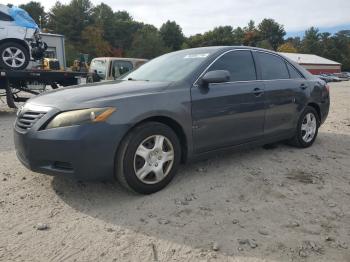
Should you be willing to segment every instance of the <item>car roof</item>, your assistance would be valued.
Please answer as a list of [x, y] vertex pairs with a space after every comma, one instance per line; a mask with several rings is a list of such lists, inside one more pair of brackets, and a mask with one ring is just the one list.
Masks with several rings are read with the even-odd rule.
[[[241, 45], [242, 46], [235, 45], [231, 45], [233, 46], [209, 46], [203, 47], [189, 48], [195, 50], [195, 49], [210, 50], [221, 50], [238, 49], [244, 49], [255, 50], [264, 51], [278, 54], [274, 51], [261, 48], [249, 46], [245, 46]], [[188, 48], [187, 50], [189, 50]]]
[[0, 11], [8, 15], [9, 15], [10, 8], [6, 5], [2, 4], [0, 4]]

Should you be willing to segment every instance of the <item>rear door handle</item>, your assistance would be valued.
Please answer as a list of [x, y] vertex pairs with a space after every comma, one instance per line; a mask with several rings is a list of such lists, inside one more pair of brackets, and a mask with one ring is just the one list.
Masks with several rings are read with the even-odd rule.
[[261, 96], [264, 92], [264, 90], [259, 88], [255, 88], [253, 91], [254, 95], [257, 97]]
[[301, 89], [304, 90], [308, 87], [307, 86], [305, 83], [302, 83], [300, 86]]

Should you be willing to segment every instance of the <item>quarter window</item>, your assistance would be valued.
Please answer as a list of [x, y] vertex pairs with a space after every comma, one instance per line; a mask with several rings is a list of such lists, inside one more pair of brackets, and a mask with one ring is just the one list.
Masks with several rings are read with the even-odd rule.
[[231, 81], [245, 81], [256, 80], [256, 74], [254, 61], [252, 55], [250, 51], [233, 51], [226, 54], [221, 57], [212, 65], [208, 71], [221, 70], [226, 70], [230, 72], [231, 76]]
[[287, 62], [288, 71], [289, 69], [290, 78], [293, 79], [297, 79], [302, 78], [302, 77], [298, 71], [291, 65], [288, 63]]
[[0, 21], [13, 21], [13, 18], [10, 16], [0, 11]]
[[263, 80], [284, 79], [289, 79], [289, 74], [286, 65], [286, 63], [279, 57], [278, 56], [265, 53], [258, 52], [257, 55], [259, 58], [261, 70], [262, 78]]

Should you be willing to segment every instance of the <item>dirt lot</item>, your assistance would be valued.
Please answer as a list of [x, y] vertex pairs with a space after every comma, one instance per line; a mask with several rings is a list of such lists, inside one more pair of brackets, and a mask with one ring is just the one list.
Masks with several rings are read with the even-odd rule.
[[16, 159], [12, 138], [12, 124], [15, 118], [15, 112], [5, 109], [0, 110], [0, 261], [260, 261], [350, 261], [350, 81], [331, 85], [332, 106], [330, 114], [313, 147], [303, 150], [297, 149], [281, 144], [271, 149], [260, 148], [226, 155], [182, 167], [177, 177], [165, 190], [150, 196], [134, 195], [111, 183], [84, 183], [57, 177], [53, 178], [28, 171]]

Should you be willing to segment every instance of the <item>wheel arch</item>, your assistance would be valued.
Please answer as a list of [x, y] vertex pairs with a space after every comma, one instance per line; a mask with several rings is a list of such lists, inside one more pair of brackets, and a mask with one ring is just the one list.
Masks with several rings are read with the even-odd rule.
[[26, 48], [29, 53], [30, 50], [29, 46], [27, 42], [23, 40], [15, 38], [5, 38], [7, 39], [0, 40], [0, 45], [5, 44], [3, 43], [8, 43], [13, 42], [18, 44], [21, 45]]
[[315, 102], [311, 102], [306, 105], [309, 106], [315, 109], [318, 115], [319, 120], [320, 122], [322, 118], [320, 106], [316, 103]]
[[181, 147], [181, 161], [182, 163], [186, 162], [188, 155], [188, 140], [184, 131], [184, 130], [178, 121], [175, 120], [175, 119], [168, 116], [160, 115], [156, 115], [154, 116], [150, 116], [138, 121], [130, 127], [121, 140], [122, 142], [126, 136], [136, 127], [144, 123], [149, 122], [158, 122], [166, 125], [172, 129], [175, 133], [179, 139], [179, 140]]

